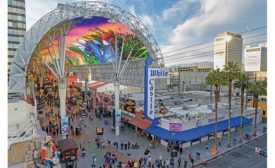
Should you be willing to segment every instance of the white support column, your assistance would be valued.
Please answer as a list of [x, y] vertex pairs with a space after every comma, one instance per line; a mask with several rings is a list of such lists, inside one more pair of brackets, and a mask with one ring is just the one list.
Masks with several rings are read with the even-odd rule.
[[58, 85], [59, 92], [60, 104], [60, 116], [63, 117], [61, 116], [66, 116], [66, 110], [65, 112], [66, 104], [66, 82], [64, 78], [62, 79], [60, 79]]
[[[115, 99], [115, 117], [116, 117], [119, 110], [119, 85], [120, 87], [119, 81], [115, 81], [114, 85]], [[119, 135], [120, 127], [120, 125], [116, 125], [115, 128], [115, 132], [117, 136]], [[116, 121], [116, 118], [115, 119]]]

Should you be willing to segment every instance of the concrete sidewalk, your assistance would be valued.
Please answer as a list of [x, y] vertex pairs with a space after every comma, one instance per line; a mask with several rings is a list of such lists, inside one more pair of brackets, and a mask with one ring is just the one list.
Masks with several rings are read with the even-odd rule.
[[[129, 160], [138, 160], [144, 156], [144, 152], [146, 148], [149, 148], [150, 141], [145, 137], [138, 137], [136, 131], [128, 127], [126, 127], [124, 131], [120, 131], [120, 135], [116, 136], [114, 132], [112, 132], [111, 128], [112, 118], [100, 119], [94, 117], [94, 121], [91, 121], [87, 118], [82, 118], [82, 125], [86, 124], [88, 128], [84, 129], [83, 127], [83, 134], [79, 136], [69, 136], [76, 140], [80, 144], [86, 148], [87, 152], [87, 156], [83, 157], [79, 157], [78, 164], [77, 162], [78, 167], [86, 167], [91, 165], [92, 161], [91, 154], [96, 154], [96, 159], [97, 167], [101, 166], [104, 162], [104, 153], [107, 151], [114, 151], [118, 155], [118, 159], [125, 162]], [[183, 149], [182, 158], [188, 161], [188, 167], [191, 167], [191, 163], [188, 159], [188, 153], [191, 152], [193, 157], [195, 161], [195, 166], [200, 165], [204, 161], [208, 161], [219, 156], [224, 152], [225, 153], [240, 146], [238, 142], [236, 144], [232, 144], [231, 148], [226, 147], [227, 141], [227, 135], [224, 135], [221, 141], [221, 146], [218, 146], [219, 153], [216, 155], [211, 155], [210, 150], [214, 145], [214, 139], [204, 142], [193, 145]], [[162, 145], [157, 143], [154, 149], [150, 149], [152, 163], [157, 159], [163, 158], [161, 160], [170, 159], [171, 152], [167, 152], [167, 148]], [[97, 149], [96, 145], [94, 141], [96, 135], [95, 131], [97, 127], [104, 127], [104, 135], [100, 137], [111, 142], [111, 147], [107, 149]], [[120, 150], [120, 144], [121, 142], [125, 143], [129, 141], [132, 143], [138, 142], [140, 149]], [[265, 134], [263, 131], [263, 127], [266, 127], [266, 124], [260, 123], [257, 127], [257, 137], [252, 137], [252, 139], [256, 138]], [[252, 135], [253, 129], [253, 124], [243, 127], [243, 135], [249, 134]], [[239, 130], [231, 133], [231, 140], [238, 139], [239, 135]], [[117, 151], [113, 145], [113, 142], [119, 142], [119, 147]], [[205, 143], [208, 142], [209, 149], [205, 151]], [[200, 159], [195, 158], [198, 151], [200, 154]], [[79, 117], [75, 118], [74, 123], [79, 122]], [[175, 160], [175, 165], [177, 165], [177, 159], [179, 156], [179, 152], [178, 157], [174, 158]], [[245, 137], [242, 143], [246, 143], [248, 142]], [[61, 139], [60, 135], [54, 137], [57, 139]], [[91, 139], [91, 143], [88, 143], [88, 139]]]

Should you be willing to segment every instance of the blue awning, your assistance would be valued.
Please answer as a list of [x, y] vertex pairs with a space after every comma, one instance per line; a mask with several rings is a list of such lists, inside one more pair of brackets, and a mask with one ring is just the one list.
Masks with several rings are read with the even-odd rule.
[[[178, 141], [182, 141], [187, 142], [199, 139], [202, 137], [206, 136], [210, 133], [214, 133], [215, 131], [215, 123], [214, 123], [202, 126], [179, 132], [175, 132], [169, 131], [165, 129], [158, 126], [154, 125], [151, 126], [146, 129], [147, 132], [152, 134], [160, 138], [160, 139], [170, 141], [168, 140]], [[219, 122], [218, 123], [218, 132], [228, 130], [228, 120], [224, 120]], [[240, 117], [234, 117], [236, 118], [231, 118], [231, 129], [240, 125]], [[245, 117], [241, 117], [243, 118], [243, 124], [246, 124], [252, 121], [252, 120]]]

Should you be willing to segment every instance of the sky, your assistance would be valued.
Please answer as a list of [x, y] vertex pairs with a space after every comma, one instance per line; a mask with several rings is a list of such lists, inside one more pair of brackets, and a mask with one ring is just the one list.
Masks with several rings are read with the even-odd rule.
[[[234, 33], [238, 33], [246, 31], [251, 31], [247, 33], [242, 34], [244, 39], [243, 43], [249, 45], [254, 45], [266, 41], [266, 28], [263, 28], [252, 31], [255, 28], [265, 26], [267, 25], [267, 4], [266, 0], [101, 0], [103, 1], [120, 7], [128, 11], [140, 19], [149, 29], [158, 43], [163, 54], [164, 59], [167, 65], [196, 62], [208, 61], [213, 62], [213, 56], [211, 54], [214, 37], [220, 32], [229, 31]], [[28, 29], [43, 16], [57, 7], [57, 3], [68, 3], [77, 2], [81, 0], [26, 0], [26, 6], [27, 28]], [[210, 42], [190, 47], [187, 46], [203, 43], [204, 42]], [[191, 58], [198, 54], [203, 57], [195, 58]]]

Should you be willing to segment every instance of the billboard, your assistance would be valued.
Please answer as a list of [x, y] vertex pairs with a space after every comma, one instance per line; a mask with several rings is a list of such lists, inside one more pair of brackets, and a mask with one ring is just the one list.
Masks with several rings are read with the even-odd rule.
[[136, 110], [136, 104], [135, 100], [130, 99], [126, 99], [126, 101], [124, 105], [124, 110], [126, 111], [134, 114]]

